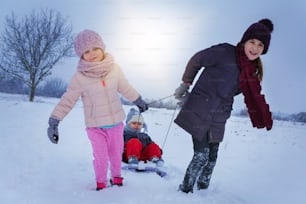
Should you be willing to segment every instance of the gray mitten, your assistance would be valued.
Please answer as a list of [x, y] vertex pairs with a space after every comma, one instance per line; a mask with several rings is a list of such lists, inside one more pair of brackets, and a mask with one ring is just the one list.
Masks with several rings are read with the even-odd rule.
[[177, 105], [180, 107], [182, 107], [184, 105], [188, 98], [190, 93], [187, 91], [182, 97], [178, 99]]
[[144, 133], [138, 133], [137, 136], [139, 140], [140, 140], [144, 147], [145, 147], [151, 143], [152, 143], [152, 141], [150, 137], [148, 137], [150, 136]]
[[49, 126], [47, 130], [47, 133], [49, 138], [52, 143], [57, 144], [59, 139], [58, 128], [59, 122], [61, 122], [57, 119], [50, 117], [48, 122]]
[[142, 100], [141, 96], [139, 97], [133, 102], [139, 109], [139, 110], [141, 113], [147, 110], [148, 110], [148, 104], [143, 100]]
[[188, 91], [189, 87], [190, 87], [189, 85], [185, 83], [181, 83], [179, 87], [175, 90], [174, 97], [175, 95], [175, 99], [180, 99], [185, 96]]

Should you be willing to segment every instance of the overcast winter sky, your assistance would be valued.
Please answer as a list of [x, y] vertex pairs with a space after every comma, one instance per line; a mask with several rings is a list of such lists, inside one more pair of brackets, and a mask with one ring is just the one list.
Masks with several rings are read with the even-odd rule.
[[[73, 26], [73, 32], [77, 33], [84, 29], [93, 29], [100, 33], [106, 44], [107, 51], [114, 55], [117, 61], [121, 66], [132, 85], [146, 98], [153, 98], [158, 99], [173, 94], [175, 88], [179, 85], [184, 68], [188, 60], [195, 52], [217, 43], [227, 42], [235, 45], [241, 38], [243, 33], [249, 25], [265, 17], [270, 18], [273, 22], [275, 27], [268, 53], [262, 57], [264, 65], [264, 73], [263, 92], [273, 112], [292, 113], [306, 111], [306, 78], [306, 39], [306, 2], [302, 0], [283, 1], [275, 0], [268, 1], [264, 0], [253, 1], [237, 0], [156, 0], [152, 1], [144, 0], [92, 0], [88, 1], [68, 0], [37, 0], [19, 1], [15, 0], [5, 1], [1, 0], [0, 15], [1, 31], [3, 27], [4, 17], [14, 12], [21, 16], [27, 14], [33, 9], [37, 10], [41, 8], [52, 8], [62, 13]], [[68, 82], [75, 71], [78, 58], [72, 58], [55, 67], [54, 75], [62, 74], [62, 79]], [[240, 96], [235, 104], [238, 110], [242, 109], [244, 105]]]

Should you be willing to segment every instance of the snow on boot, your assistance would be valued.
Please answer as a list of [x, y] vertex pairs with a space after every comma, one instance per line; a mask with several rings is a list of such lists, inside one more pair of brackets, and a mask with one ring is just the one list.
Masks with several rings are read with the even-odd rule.
[[156, 167], [161, 167], [165, 164], [164, 163], [163, 159], [157, 157], [153, 157], [150, 161], [155, 164], [156, 164]]
[[114, 177], [114, 178], [110, 180], [110, 182], [112, 186], [115, 185], [119, 186], [123, 186], [123, 178], [121, 177]]
[[129, 156], [128, 163], [129, 165], [134, 166], [138, 166], [138, 161], [137, 157], [133, 156], [131, 156], [130, 158]]
[[194, 152], [194, 154], [192, 159], [186, 171], [183, 181], [184, 182], [180, 185], [178, 190], [179, 190], [186, 193], [193, 192], [193, 188], [196, 180], [201, 170], [207, 163], [208, 162], [209, 150], [208, 148], [205, 148], [203, 152]]
[[207, 189], [209, 185], [213, 170], [215, 166], [216, 162], [214, 161], [212, 162], [208, 162], [206, 166], [203, 169], [199, 177], [197, 182], [197, 186], [198, 190], [205, 189]]
[[217, 156], [219, 145], [218, 143], [214, 144], [211, 144], [209, 148], [210, 150], [209, 156], [209, 160], [206, 166], [205, 165], [200, 174], [197, 182], [197, 186], [198, 190], [205, 189], [207, 189], [209, 185], [211, 178], [213, 170], [216, 164]]
[[157, 168], [158, 167], [162, 167], [164, 164], [164, 160], [163, 159], [159, 159], [156, 163]]
[[183, 184], [180, 184], [178, 188], [178, 191], [181, 191], [185, 193], [189, 193], [189, 192], [193, 193], [193, 188], [184, 186]]

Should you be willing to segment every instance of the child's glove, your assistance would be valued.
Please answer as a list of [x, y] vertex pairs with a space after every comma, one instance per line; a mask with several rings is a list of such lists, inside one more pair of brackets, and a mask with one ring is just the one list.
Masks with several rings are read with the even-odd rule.
[[175, 90], [175, 94], [174, 92], [175, 99], [180, 99], [184, 97], [187, 93], [189, 89], [190, 85], [189, 85], [185, 83], [181, 83], [179, 87]]
[[152, 141], [152, 140], [147, 134], [143, 133], [138, 133], [140, 134], [137, 134], [138, 139], [140, 140], [144, 147], [145, 147], [151, 143]]
[[147, 110], [148, 110], [148, 104], [144, 101], [142, 100], [141, 96], [139, 97], [133, 102], [139, 109], [139, 110], [141, 113]]
[[54, 118], [50, 117], [48, 122], [49, 126], [47, 130], [47, 133], [49, 138], [52, 143], [57, 144], [59, 139], [58, 128], [59, 123], [60, 121]]
[[188, 98], [190, 93], [187, 91], [182, 97], [178, 99], [177, 105], [181, 107], [184, 105]]

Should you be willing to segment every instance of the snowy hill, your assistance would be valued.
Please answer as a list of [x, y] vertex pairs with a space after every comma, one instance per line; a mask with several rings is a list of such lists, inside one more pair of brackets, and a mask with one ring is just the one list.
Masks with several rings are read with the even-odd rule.
[[[137, 173], [123, 171], [124, 187], [112, 187], [98, 192], [94, 191], [95, 185], [94, 174], [92, 164], [92, 156], [90, 144], [84, 129], [82, 104], [78, 103], [60, 125], [60, 140], [58, 145], [52, 144], [47, 137], [46, 133], [48, 117], [58, 100], [50, 98], [39, 98], [33, 103], [27, 102], [27, 96], [12, 95], [0, 93], [1, 131], [0, 142], [0, 204], [7, 204], [15, 203], [22, 204], [58, 203], [85, 204], [89, 203], [118, 204], [174, 204], [195, 203], [218, 204], [304, 204], [306, 200], [305, 194], [306, 190], [306, 126], [302, 124], [294, 124], [290, 122], [275, 121], [273, 129], [269, 131], [253, 129], [248, 118], [231, 117], [228, 122], [224, 141], [220, 144], [219, 156], [209, 189], [200, 191], [195, 190], [193, 194], [185, 194], [176, 190], [181, 182], [186, 168], [192, 156], [192, 148], [191, 137], [176, 125], [172, 123], [166, 141], [165, 138], [174, 110], [151, 109], [143, 114], [149, 128], [149, 134], [161, 147], [165, 140], [164, 150], [165, 169], [169, 174], [162, 179], [155, 174]], [[125, 111], [129, 110], [130, 106], [125, 106]]]

